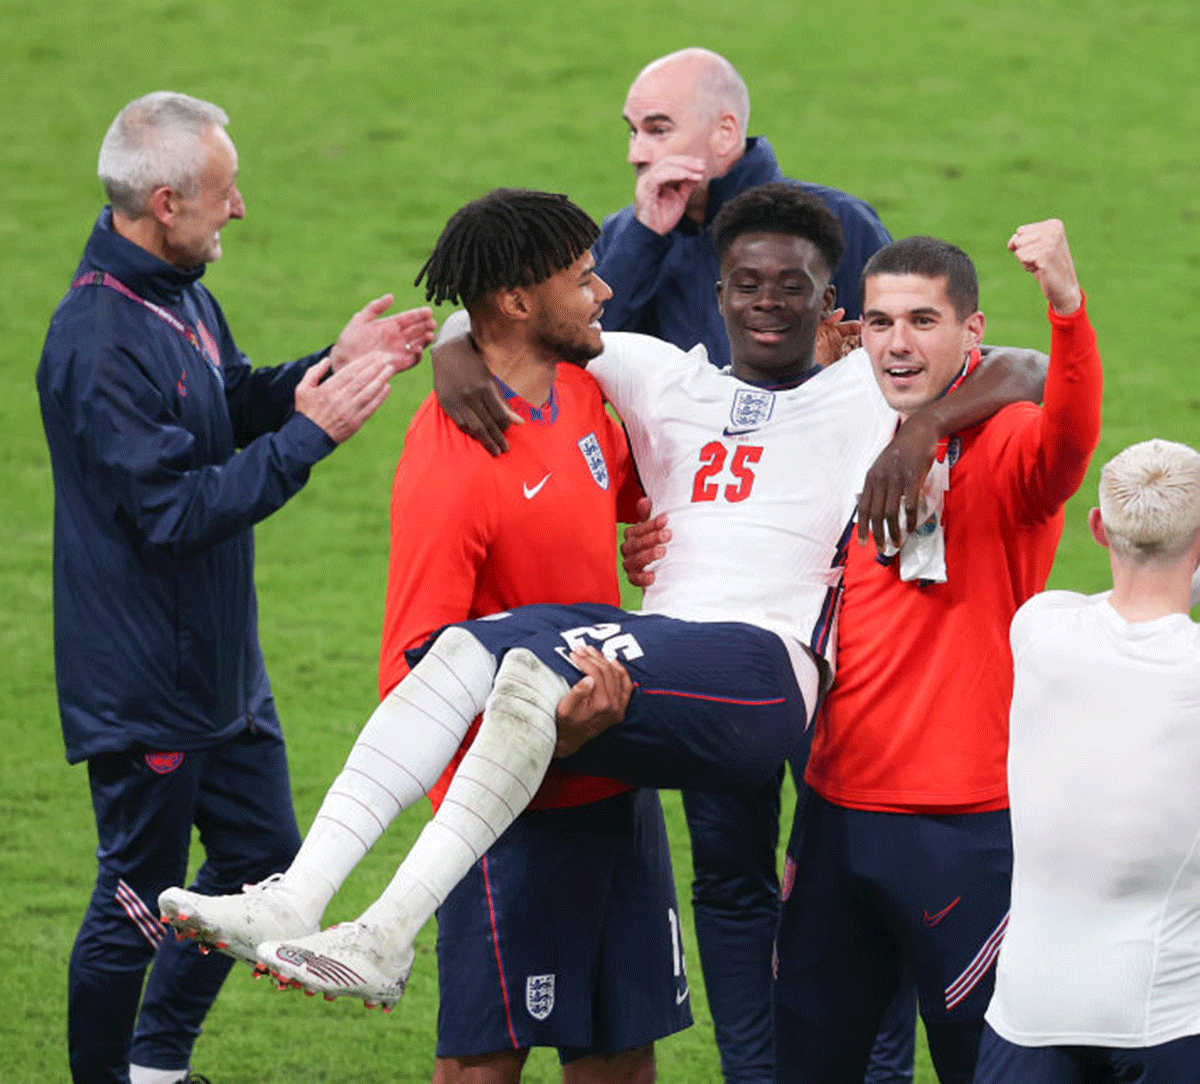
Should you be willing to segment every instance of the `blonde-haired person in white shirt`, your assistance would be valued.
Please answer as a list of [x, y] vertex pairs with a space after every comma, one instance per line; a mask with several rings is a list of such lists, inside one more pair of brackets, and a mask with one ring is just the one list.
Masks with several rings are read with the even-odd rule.
[[1008, 767], [1015, 855], [1011, 911], [975, 1079], [976, 1084], [1080, 1084], [1116, 1080], [1133, 1084], [1197, 1084], [1200, 1069], [1200, 627], [1188, 617], [1200, 583], [1200, 454], [1186, 445], [1156, 439], [1129, 447], [1103, 467], [1099, 506], [1088, 513], [1092, 534], [1109, 552], [1114, 589], [1093, 597], [1057, 590], [1034, 597], [1017, 612], [1010, 630], [1015, 666]]

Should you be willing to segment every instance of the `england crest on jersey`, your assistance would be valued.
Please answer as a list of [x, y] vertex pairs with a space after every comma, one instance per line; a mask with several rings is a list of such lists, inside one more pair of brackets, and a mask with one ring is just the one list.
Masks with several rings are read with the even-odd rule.
[[742, 432], [751, 431], [763, 425], [772, 415], [775, 399], [775, 392], [751, 388], [738, 388], [735, 394], [730, 413], [730, 424], [725, 431], [725, 435], [732, 436]]
[[598, 486], [605, 490], [609, 489], [609, 476], [602, 448], [596, 436], [593, 432], [578, 441], [578, 445], [593, 477]]
[[536, 1020], [545, 1020], [553, 1010], [555, 1001], [555, 974], [548, 974], [527, 976], [526, 989], [526, 1006], [529, 1013]]

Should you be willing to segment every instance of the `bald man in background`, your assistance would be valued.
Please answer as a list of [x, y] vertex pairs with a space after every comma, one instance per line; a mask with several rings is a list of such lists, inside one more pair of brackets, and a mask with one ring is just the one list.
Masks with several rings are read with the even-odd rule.
[[[732, 63], [710, 50], [691, 48], [664, 56], [648, 64], [632, 83], [623, 114], [631, 132], [627, 159], [637, 174], [634, 203], [606, 219], [594, 251], [599, 272], [615, 290], [602, 322], [606, 330], [630, 330], [653, 334], [685, 350], [703, 342], [713, 363], [724, 368], [730, 361], [725, 329], [716, 308], [715, 285], [721, 273], [707, 228], [725, 201], [753, 186], [786, 179], [765, 136], [746, 137], [751, 106], [746, 85]], [[847, 249], [833, 279], [846, 320], [858, 318], [860, 270], [872, 254], [892, 239], [873, 209], [865, 202], [835, 188], [798, 181], [803, 189], [816, 195], [839, 217]]]

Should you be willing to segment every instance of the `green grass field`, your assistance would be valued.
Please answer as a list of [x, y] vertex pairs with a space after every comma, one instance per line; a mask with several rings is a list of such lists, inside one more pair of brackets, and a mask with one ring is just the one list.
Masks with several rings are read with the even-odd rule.
[[[2, 557], [0, 760], [0, 984], [10, 1008], [0, 1016], [0, 1082], [64, 1082], [66, 959], [94, 877], [94, 836], [84, 771], [64, 764], [53, 687], [50, 606], [51, 479], [32, 380], [47, 319], [66, 286], [102, 197], [93, 172], [100, 138], [118, 107], [147, 90], [169, 87], [219, 101], [230, 111], [249, 216], [225, 231], [225, 257], [208, 275], [244, 350], [262, 363], [284, 361], [325, 343], [366, 298], [393, 289], [404, 306], [419, 303], [409, 284], [445, 220], [461, 203], [500, 183], [566, 191], [598, 217], [628, 202], [633, 193], [620, 110], [629, 81], [646, 60], [680, 46], [703, 43], [728, 55], [745, 75], [753, 96], [752, 132], [769, 135], [788, 173], [851, 190], [874, 204], [894, 235], [930, 232], [962, 244], [979, 262], [990, 341], [1044, 346], [1048, 341], [1040, 294], [1003, 248], [1014, 225], [1054, 215], [1064, 218], [1106, 361], [1105, 430], [1097, 463], [1132, 441], [1154, 435], [1200, 442], [1199, 324], [1200, 86], [1195, 65], [1200, 22], [1193, 0], [1107, 0], [809, 4], [764, 0], [755, 5], [633, 0], [617, 5], [447, 1], [433, 6], [264, 0], [39, 5], [26, 0], [0, 0], [7, 92], [0, 169], [5, 197], [0, 213], [0, 364], [5, 475], [2, 518], [13, 528]], [[305, 826], [372, 704], [385, 572], [389, 484], [408, 418], [430, 385], [428, 367], [397, 380], [390, 400], [364, 432], [316, 470], [306, 491], [259, 529], [258, 575], [264, 647], [290, 743], [296, 807]], [[208, 1022], [194, 1064], [218, 1084], [257, 1081], [418, 1082], [431, 1074], [436, 994], [431, 938], [423, 939], [410, 991], [391, 1018], [275, 993], [236, 971]], [[660, 1079], [671, 1084], [719, 1079], [693, 943], [689, 947], [697, 1027], [660, 1045]], [[1102, 553], [1085, 540], [1083, 520], [1097, 468], [1071, 506], [1052, 585], [1099, 589], [1106, 571]], [[398, 824], [334, 903], [331, 919], [354, 915], [382, 886], [426, 814], [419, 808]], [[668, 800], [683, 900], [690, 866], [677, 802]], [[556, 1061], [543, 1053], [531, 1059], [527, 1080], [556, 1080]]]

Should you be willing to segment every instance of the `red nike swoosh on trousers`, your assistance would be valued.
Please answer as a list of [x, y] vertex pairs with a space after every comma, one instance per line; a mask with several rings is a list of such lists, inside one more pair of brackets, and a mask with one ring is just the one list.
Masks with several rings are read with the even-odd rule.
[[935, 926], [961, 901], [961, 897], [956, 897], [953, 901], [940, 911], [933, 915], [926, 910], [923, 915], [923, 921], [926, 926], [931, 927]]

